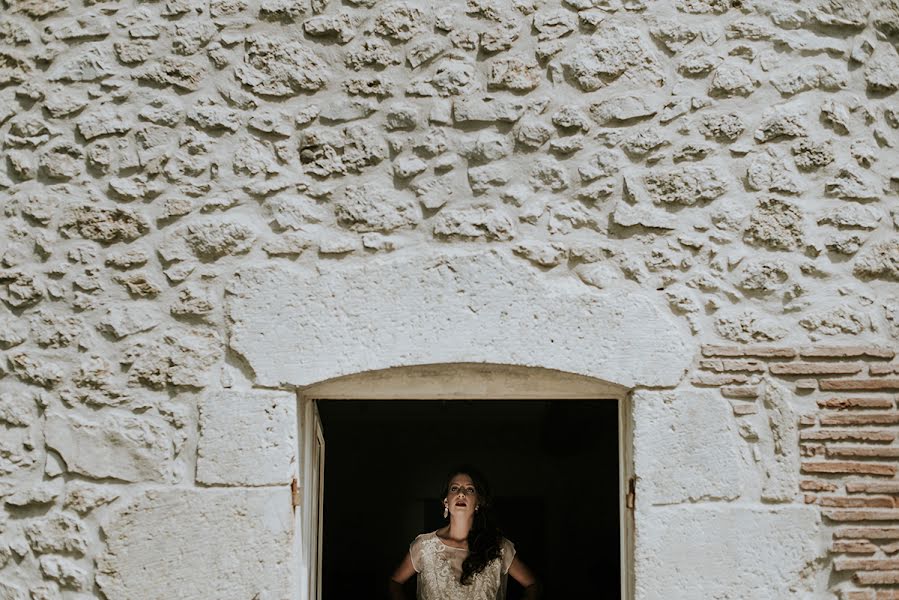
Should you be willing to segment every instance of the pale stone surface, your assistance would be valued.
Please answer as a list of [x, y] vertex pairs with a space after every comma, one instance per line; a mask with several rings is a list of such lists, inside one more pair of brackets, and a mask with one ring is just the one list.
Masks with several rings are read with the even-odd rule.
[[711, 598], [734, 600], [749, 598], [792, 599], [808, 598], [814, 588], [813, 574], [824, 555], [824, 541], [818, 511], [814, 508], [797, 506], [778, 508], [720, 505], [641, 508], [636, 516], [635, 544], [636, 600], [661, 600], [670, 597], [673, 589], [680, 600], [704, 600]]
[[650, 505], [664, 505], [714, 500], [729, 501], [741, 497], [749, 469], [740, 451], [739, 437], [729, 404], [717, 394], [703, 391], [663, 392], [640, 391], [633, 396], [634, 440], [634, 471], [637, 476], [637, 493], [643, 503]]
[[174, 449], [170, 429], [160, 420], [147, 415], [135, 416], [111, 413], [104, 417], [89, 420], [79, 417], [60, 414], [49, 414], [46, 419], [46, 431], [47, 445], [61, 455], [69, 470], [93, 478], [114, 478], [126, 481], [164, 481], [169, 478]]
[[796, 415], [791, 405], [791, 394], [786, 387], [769, 378], [765, 382], [765, 389], [762, 395], [762, 403], [766, 412], [770, 438], [766, 438], [763, 448], [766, 456], [761, 465], [764, 471], [762, 499], [772, 502], [789, 502], [794, 499], [799, 488], [799, 434]]
[[[454, 362], [487, 362], [545, 366], [627, 385], [636, 380], [648, 385], [672, 385], [683, 375], [691, 353], [676, 325], [647, 297], [635, 293], [624, 306], [610, 296], [591, 293], [574, 285], [574, 281], [547, 283], [538, 275], [497, 252], [441, 254], [380, 260], [375, 264], [349, 266], [318, 275], [299, 269], [257, 268], [242, 272], [229, 284], [228, 312], [233, 323], [228, 344], [250, 363], [260, 383], [305, 385], [340, 375], [403, 364]], [[570, 334], [585, 342], [558, 347], [553, 340]], [[429, 321], [427, 329], [417, 326], [421, 319]], [[374, 321], [363, 315], [382, 315]], [[341, 299], [339, 303], [331, 302], [332, 295]]]
[[199, 483], [210, 485], [251, 486], [289, 484], [296, 470], [297, 428], [296, 405], [298, 400], [294, 394], [279, 392], [247, 391], [223, 391], [206, 395], [200, 404], [196, 478]]
[[[800, 502], [794, 423], [823, 395], [812, 376], [778, 378], [786, 391], [769, 397], [760, 371], [728, 371], [734, 364], [696, 356], [699, 345], [895, 345], [898, 335], [899, 52], [898, 0], [666, 0], [162, 0], [158, 1], [6, 0], [0, 7], [0, 493], [13, 519], [0, 510], [0, 594], [49, 600], [95, 596], [94, 562], [106, 541], [91, 528], [115, 506], [131, 502], [152, 482], [197, 487], [197, 463], [208, 473], [232, 463], [252, 472], [227, 442], [226, 429], [243, 431], [256, 421], [206, 411], [206, 449], [216, 448], [220, 463], [199, 460], [199, 404], [221, 392], [295, 385], [372, 368], [442, 360], [494, 361], [570, 370], [636, 388], [676, 387], [678, 394], [730, 380], [727, 412], [718, 401], [701, 401], [706, 436], [740, 434], [735, 446], [750, 462], [736, 505]], [[81, 515], [90, 541], [83, 557], [33, 553], [21, 528], [24, 521], [62, 512]], [[785, 593], [695, 580], [708, 598], [781, 598], [806, 580], [781, 570], [777, 551], [749, 558], [766, 562]], [[815, 599], [842, 596], [855, 582], [823, 560], [809, 567]], [[709, 482], [685, 483], [659, 475], [658, 496], [706, 497]], [[888, 381], [893, 363], [871, 358], [858, 377]], [[206, 592], [187, 573], [184, 587], [166, 597], [203, 598]], [[734, 456], [729, 447], [706, 461], [714, 468]], [[275, 587], [238, 595], [264, 600]], [[93, 478], [89, 492], [72, 487]]]
[[[156, 489], [141, 493], [102, 526], [107, 542], [106, 551], [97, 558], [97, 585], [108, 600], [128, 600], [145, 596], [150, 589], [154, 598], [186, 597], [195, 598], [255, 597], [293, 598], [296, 581], [297, 558], [293, 554], [295, 530], [289, 487], [249, 490]], [[155, 569], [146, 569], [148, 564], [156, 565]]]

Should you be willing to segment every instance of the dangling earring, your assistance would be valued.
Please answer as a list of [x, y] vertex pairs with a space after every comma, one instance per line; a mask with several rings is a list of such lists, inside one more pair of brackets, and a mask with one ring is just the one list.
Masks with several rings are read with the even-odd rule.
[[445, 505], [443, 513], [443, 517], [446, 518], [448, 517], [448, 507]]

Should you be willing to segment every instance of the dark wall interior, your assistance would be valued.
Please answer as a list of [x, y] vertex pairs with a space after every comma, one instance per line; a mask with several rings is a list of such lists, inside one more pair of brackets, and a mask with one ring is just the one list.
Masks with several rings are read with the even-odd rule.
[[[440, 495], [446, 470], [459, 463], [472, 462], [485, 472], [494, 491], [497, 517], [506, 537], [516, 544], [519, 558], [533, 569], [544, 585], [546, 599], [597, 597], [597, 589], [603, 598], [619, 598], [619, 503], [617, 406], [614, 401], [319, 401], [326, 445], [323, 555], [323, 597], [327, 600], [354, 598], [386, 598], [387, 581], [416, 535], [444, 525]], [[510, 577], [508, 599], [521, 598], [522, 590]], [[415, 577], [407, 585], [407, 598], [415, 599]]]

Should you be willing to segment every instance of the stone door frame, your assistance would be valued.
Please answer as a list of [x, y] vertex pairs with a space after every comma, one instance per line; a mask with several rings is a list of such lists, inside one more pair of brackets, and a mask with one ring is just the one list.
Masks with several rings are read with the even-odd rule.
[[[630, 389], [594, 378], [546, 368], [484, 363], [450, 363], [407, 366], [359, 373], [328, 380], [297, 390], [297, 415], [307, 414], [307, 403], [323, 400], [551, 400], [580, 401], [588, 400], [615, 401], [618, 408], [619, 472], [618, 482], [619, 500], [619, 541], [621, 600], [634, 600], [634, 513], [633, 418]], [[298, 440], [298, 456], [303, 457], [308, 445], [301, 428]], [[305, 524], [307, 514], [297, 514], [298, 521]], [[300, 573], [299, 582], [307, 581], [308, 574]]]

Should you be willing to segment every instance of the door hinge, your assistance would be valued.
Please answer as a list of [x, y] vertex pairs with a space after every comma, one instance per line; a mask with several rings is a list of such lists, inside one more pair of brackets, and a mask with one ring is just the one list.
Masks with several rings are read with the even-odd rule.
[[301, 498], [300, 489], [298, 483], [298, 479], [294, 477], [291, 482], [291, 500], [292, 508], [295, 509], [301, 504]]
[[626, 507], [629, 509], [635, 509], [635, 478], [631, 477], [628, 481], [628, 491], [626, 495]]

